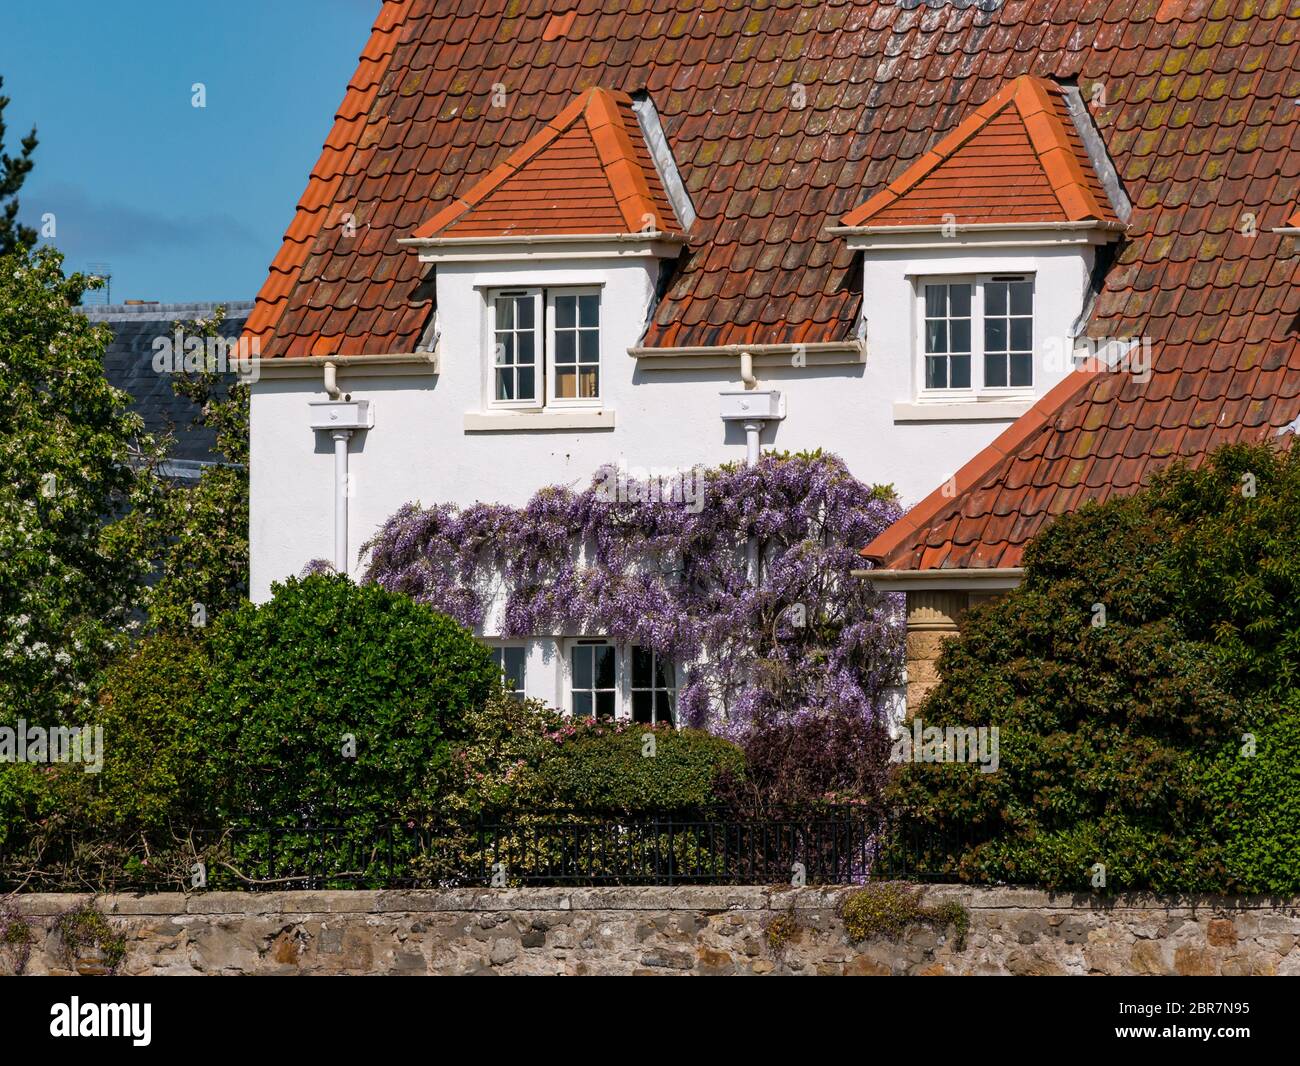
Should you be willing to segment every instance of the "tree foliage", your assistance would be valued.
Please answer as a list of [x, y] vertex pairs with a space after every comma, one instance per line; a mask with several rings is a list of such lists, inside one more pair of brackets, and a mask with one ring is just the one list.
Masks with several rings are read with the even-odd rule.
[[143, 483], [137, 458], [147, 449], [140, 418], [128, 410], [126, 395], [107, 384], [101, 360], [109, 335], [107, 327], [91, 323], [74, 308], [91, 283], [81, 275], [63, 276], [59, 254], [43, 250], [0, 257], [0, 661], [0, 718], [22, 713], [32, 721], [90, 708], [90, 678], [121, 642], [143, 569], [140, 560], [121, 550], [104, 532], [140, 495]]
[[[987, 775], [969, 763], [914, 763], [903, 766], [894, 798], [908, 811], [908, 829], [933, 841], [928, 863], [973, 879], [1039, 882], [1053, 886], [1088, 887], [1103, 866], [1107, 888], [1172, 890], [1300, 890], [1300, 862], [1282, 856], [1300, 837], [1295, 796], [1295, 685], [1300, 662], [1300, 451], [1236, 445], [1218, 450], [1199, 470], [1174, 465], [1142, 492], [1063, 516], [1034, 540], [1026, 554], [1024, 584], [1000, 600], [966, 614], [961, 635], [946, 646], [939, 663], [942, 681], [920, 710], [925, 726], [998, 726], [1001, 768]], [[1249, 736], [1268, 742], [1249, 755]]]

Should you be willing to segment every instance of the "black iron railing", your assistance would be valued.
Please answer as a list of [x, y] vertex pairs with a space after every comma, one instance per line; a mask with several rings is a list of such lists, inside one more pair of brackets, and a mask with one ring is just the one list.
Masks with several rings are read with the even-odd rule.
[[414, 820], [365, 826], [307, 825], [231, 830], [191, 830], [131, 840], [97, 838], [89, 834], [53, 833], [0, 850], [0, 891], [155, 891], [193, 889], [262, 891], [295, 888], [383, 888], [536, 885], [856, 884], [870, 879], [953, 880], [941, 856], [954, 854], [948, 843], [910, 836], [905, 827], [855, 805], [772, 811], [753, 816], [707, 810], [634, 815], [562, 810], [425, 822]]

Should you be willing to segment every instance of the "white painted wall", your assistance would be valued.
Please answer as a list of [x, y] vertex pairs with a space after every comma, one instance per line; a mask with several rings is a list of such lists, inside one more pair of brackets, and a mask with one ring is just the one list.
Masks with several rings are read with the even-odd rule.
[[[340, 388], [375, 405], [375, 427], [352, 438], [349, 552], [354, 576], [363, 571], [357, 559], [363, 542], [406, 501], [471, 503], [479, 500], [521, 504], [547, 483], [584, 488], [599, 465], [621, 459], [633, 467], [686, 467], [743, 459], [746, 445], [740, 425], [725, 426], [719, 416], [719, 389], [740, 387], [739, 370], [647, 370], [626, 353], [643, 332], [659, 264], [644, 257], [499, 264], [439, 263], [437, 283], [441, 339], [438, 375], [340, 367]], [[786, 393], [787, 418], [765, 429], [763, 446], [792, 450], [823, 448], [840, 455], [864, 481], [893, 483], [907, 506], [939, 485], [1008, 424], [1010, 418], [896, 422], [894, 403], [914, 399], [917, 357], [912, 325], [913, 275], [1036, 270], [1037, 330], [1064, 334], [1082, 307], [1091, 248], [1035, 248], [1031, 254], [1000, 250], [868, 252], [865, 271], [868, 353], [865, 364], [760, 368], [759, 380]], [[464, 414], [484, 411], [486, 326], [483, 286], [589, 285], [602, 282], [602, 391], [617, 420], [613, 430], [466, 433]], [[308, 429], [308, 399], [323, 399], [319, 370], [310, 378], [282, 379], [267, 371], [252, 390], [251, 493], [252, 598], [266, 600], [272, 582], [299, 572], [308, 561], [333, 555], [333, 455], [329, 434]], [[1036, 367], [1036, 393], [1043, 393], [1062, 376]]]

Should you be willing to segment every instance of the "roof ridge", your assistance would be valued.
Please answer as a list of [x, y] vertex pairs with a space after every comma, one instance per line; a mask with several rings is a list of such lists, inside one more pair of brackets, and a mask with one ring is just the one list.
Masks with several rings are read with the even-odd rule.
[[1045, 430], [1056, 416], [1107, 368], [1106, 364], [1093, 356], [1058, 383], [947, 480], [860, 550], [860, 555], [876, 562], [880, 568], [889, 555], [908, 537], [937, 520], [947, 506], [960, 506], [964, 495], [974, 488], [1002, 463], [1009, 461], [1023, 444], [1035, 433]]
[[842, 225], [859, 226], [912, 192], [937, 169], [957, 156], [963, 148], [1009, 107], [1014, 107], [1025, 129], [1035, 156], [1061, 209], [1070, 221], [1083, 221], [1090, 218], [1103, 219], [1109, 214], [1088, 186], [1087, 178], [1072, 146], [1068, 131], [1053, 105], [1051, 93], [1061, 97], [1060, 86], [1030, 74], [1024, 74], [1007, 83], [884, 188], [842, 217]]

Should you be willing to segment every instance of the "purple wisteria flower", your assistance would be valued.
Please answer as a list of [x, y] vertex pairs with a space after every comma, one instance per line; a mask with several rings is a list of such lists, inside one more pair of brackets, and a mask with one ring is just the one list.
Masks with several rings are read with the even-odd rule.
[[[901, 515], [892, 489], [862, 484], [833, 454], [767, 455], [754, 467], [729, 465], [703, 472], [703, 506], [663, 499], [649, 488], [614, 498], [601, 490], [602, 472], [583, 493], [555, 487], [542, 489], [522, 508], [480, 503], [469, 507], [404, 505], [371, 540], [366, 579], [409, 595], [471, 627], [483, 626], [497, 586], [506, 590], [501, 629], [507, 637], [583, 631], [646, 647], [674, 660], [680, 672], [679, 717], [683, 723], [738, 737], [756, 723], [795, 721], [813, 713], [877, 715], [883, 689], [896, 682], [901, 664], [903, 631], [900, 596], [881, 596], [849, 573], [859, 562], [857, 551]], [[760, 579], [750, 583], [747, 546], [751, 537], [759, 543]]]

